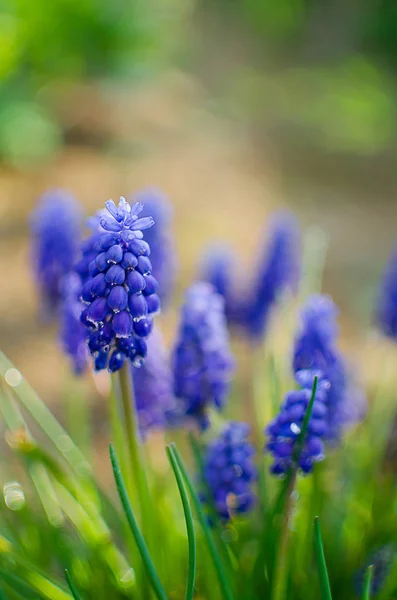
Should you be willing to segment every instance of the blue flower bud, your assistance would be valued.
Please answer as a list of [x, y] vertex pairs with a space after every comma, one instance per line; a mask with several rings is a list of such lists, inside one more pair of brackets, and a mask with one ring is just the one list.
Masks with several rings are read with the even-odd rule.
[[143, 275], [149, 275], [152, 271], [152, 266], [151, 262], [149, 258], [145, 256], [139, 256], [138, 259], [137, 271]]
[[143, 291], [144, 296], [149, 296], [156, 293], [157, 291], [158, 285], [156, 280], [152, 275], [149, 275], [145, 276], [145, 287]]
[[126, 311], [122, 311], [117, 313], [113, 316], [112, 323], [112, 327], [116, 337], [122, 337], [127, 338], [131, 335], [132, 331], [132, 319], [130, 314]]
[[123, 257], [123, 251], [120, 245], [116, 244], [115, 244], [108, 249], [106, 253], [106, 259], [108, 263], [112, 264], [116, 264], [122, 261]]
[[91, 322], [96, 325], [104, 321], [108, 313], [108, 309], [107, 302], [106, 298], [98, 298], [93, 301], [87, 309], [86, 316], [87, 320]]
[[145, 298], [142, 293], [138, 293], [134, 294], [129, 294], [128, 302], [130, 311], [133, 316], [134, 321], [138, 321], [143, 318], [147, 315], [147, 302]]
[[153, 315], [157, 315], [160, 311], [160, 298], [157, 294], [153, 294], [151, 295], [146, 297], [146, 299], [148, 314]]
[[112, 285], [120, 285], [124, 283], [125, 277], [125, 271], [121, 266], [117, 265], [113, 265], [107, 270], [105, 278], [106, 278], [106, 282]]
[[131, 294], [136, 294], [134, 293], [141, 292], [145, 288], [146, 282], [145, 278], [139, 273], [135, 270], [133, 270], [127, 273], [127, 285]]
[[133, 325], [134, 331], [137, 336], [142, 337], [146, 337], [151, 333], [153, 325], [153, 323], [152, 319], [147, 318], [143, 318], [138, 321], [135, 321]]
[[126, 359], [127, 358], [125, 354], [117, 350], [115, 350], [112, 354], [110, 358], [108, 367], [110, 372], [115, 372], [119, 370], [123, 365]]
[[105, 271], [108, 269], [109, 265], [107, 259], [106, 252], [103, 252], [97, 256], [95, 260], [95, 263], [97, 268], [100, 272]]
[[123, 256], [123, 258], [121, 262], [121, 266], [126, 270], [135, 269], [138, 263], [138, 260], [136, 256], [130, 252], [125, 252]]
[[123, 286], [114, 286], [111, 290], [108, 299], [108, 305], [113, 311], [117, 312], [122, 311], [127, 308], [128, 300], [128, 296], [127, 292]]

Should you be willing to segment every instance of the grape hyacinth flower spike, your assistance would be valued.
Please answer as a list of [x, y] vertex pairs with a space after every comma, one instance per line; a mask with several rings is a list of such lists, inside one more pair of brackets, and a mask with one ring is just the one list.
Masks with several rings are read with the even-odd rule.
[[[314, 464], [325, 458], [324, 439], [327, 433], [327, 393], [330, 386], [329, 382], [321, 377], [321, 373], [314, 371], [301, 371], [297, 376], [297, 382], [301, 385], [301, 389], [291, 391], [287, 393], [278, 415], [265, 429], [265, 434], [269, 437], [265, 448], [273, 456], [274, 460], [270, 471], [276, 475], [285, 475], [296, 465], [303, 473], [310, 473], [313, 469]], [[305, 438], [299, 458], [295, 456], [298, 439], [302, 430], [304, 419], [312, 396], [314, 379], [316, 376], [318, 379], [316, 392]], [[298, 464], [294, 463], [297, 458]]]
[[41, 298], [42, 304], [41, 310], [43, 318], [48, 318], [54, 315], [59, 306], [61, 299], [61, 280], [72, 269], [76, 259], [80, 243], [82, 212], [78, 203], [68, 192], [56, 189], [45, 193], [41, 198], [37, 207], [31, 215], [31, 229], [32, 239], [31, 246], [33, 267]]
[[257, 342], [261, 340], [266, 331], [271, 311], [281, 294], [287, 290], [295, 291], [297, 287], [299, 278], [299, 230], [295, 218], [289, 214], [279, 214], [274, 217], [271, 225], [270, 238], [257, 266], [255, 279], [245, 304], [244, 310], [245, 314], [244, 323], [250, 337]]
[[329, 388], [327, 392], [327, 430], [326, 437], [328, 441], [338, 442], [343, 431], [361, 419], [365, 413], [366, 400], [364, 395], [349, 375], [347, 363], [337, 344], [339, 332], [337, 321], [338, 310], [332, 299], [324, 295], [314, 295], [308, 299], [301, 313], [301, 327], [295, 342], [293, 361], [293, 369], [297, 377], [301, 370], [317, 370], [329, 383]]
[[213, 286], [216, 292], [224, 298], [225, 306], [225, 313], [228, 324], [232, 326], [240, 324], [240, 302], [236, 292], [232, 275], [235, 271], [237, 262], [237, 258], [231, 248], [226, 245], [220, 244], [213, 244], [207, 248], [202, 258], [199, 270], [199, 280], [207, 282]]
[[247, 423], [229, 422], [219, 436], [209, 444], [204, 457], [204, 475], [207, 492], [203, 494], [203, 501], [208, 500], [208, 493], [211, 494], [211, 502], [220, 518], [227, 521], [235, 514], [247, 513], [255, 505], [255, 496], [253, 485], [258, 477], [253, 457], [255, 451], [253, 446], [248, 439], [250, 427]]
[[63, 278], [61, 285], [62, 295], [62, 300], [60, 306], [59, 321], [60, 327], [59, 336], [61, 345], [64, 351], [68, 356], [71, 362], [76, 375], [82, 375], [88, 367], [89, 363], [89, 352], [86, 340], [86, 328], [80, 319], [82, 311], [84, 307], [80, 299], [82, 286], [80, 277], [77, 273], [71, 272]]
[[224, 300], [220, 295], [216, 294], [212, 286], [202, 281], [191, 286], [186, 293], [184, 306], [182, 310], [178, 336], [173, 354], [174, 394], [180, 401], [179, 411], [181, 416], [190, 417], [196, 420], [201, 428], [205, 428], [208, 424], [207, 407], [211, 405], [220, 408], [223, 404], [229, 391], [234, 365], [234, 360], [231, 352], [224, 310]]
[[379, 295], [375, 318], [377, 326], [384, 335], [394, 340], [397, 340], [397, 244], [396, 244], [385, 270], [383, 276], [380, 287]]
[[139, 203], [131, 205], [121, 197], [118, 206], [111, 200], [105, 203], [106, 208], [99, 217], [99, 223], [104, 231], [98, 235], [94, 245], [96, 255], [89, 265], [90, 276], [82, 287], [82, 299], [87, 305], [80, 318], [89, 330], [88, 346], [94, 358], [96, 371], [107, 367], [111, 372], [118, 371], [128, 358], [136, 366], [140, 365], [147, 352], [145, 339], [151, 333], [154, 315], [160, 311], [160, 301], [157, 293], [157, 281], [151, 274], [152, 266], [149, 258], [150, 252], [149, 244], [143, 239], [143, 232], [154, 224], [152, 217], [138, 218], [144, 207]]
[[166, 413], [174, 408], [174, 401], [172, 376], [167, 353], [162, 336], [158, 328], [154, 328], [152, 333], [147, 340], [147, 356], [140, 369], [132, 368], [132, 379], [140, 432], [144, 439], [150, 430], [161, 429], [166, 426]]

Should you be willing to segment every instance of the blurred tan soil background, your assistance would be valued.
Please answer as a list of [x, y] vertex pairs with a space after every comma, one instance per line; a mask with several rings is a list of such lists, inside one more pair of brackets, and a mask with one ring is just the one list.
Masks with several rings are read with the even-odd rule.
[[179, 274], [173, 308], [162, 320], [168, 339], [172, 338], [183, 290], [193, 279], [205, 244], [215, 241], [228, 241], [241, 256], [241, 265], [236, 265], [236, 276], [252, 267], [267, 217], [273, 210], [290, 209], [296, 213], [304, 230], [318, 224], [330, 239], [324, 275], [324, 288], [341, 307], [344, 342], [359, 347], [369, 323], [380, 272], [395, 240], [397, 229], [396, 180], [395, 49], [389, 26], [397, 16], [388, 3], [325, 2], [240, 0], [209, 2], [202, 0], [136, 3], [133, 11], [121, 1], [115, 14], [100, 0], [85, 0], [72, 8], [59, 0], [46, 13], [43, 0], [31, 4], [11, 1], [0, 17], [0, 157], [0, 346], [46, 400], [56, 400], [68, 366], [56, 343], [56, 328], [37, 321], [38, 300], [30, 267], [28, 217], [42, 191], [59, 186], [72, 192], [83, 205], [88, 217], [108, 199], [130, 194], [150, 185], [163, 189], [174, 207], [173, 225], [179, 257]]

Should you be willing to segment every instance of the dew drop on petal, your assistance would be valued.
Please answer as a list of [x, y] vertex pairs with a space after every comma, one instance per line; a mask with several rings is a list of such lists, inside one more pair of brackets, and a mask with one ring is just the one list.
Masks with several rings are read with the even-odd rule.
[[291, 423], [290, 428], [292, 432], [293, 433], [297, 435], [301, 432], [301, 428], [295, 423]]

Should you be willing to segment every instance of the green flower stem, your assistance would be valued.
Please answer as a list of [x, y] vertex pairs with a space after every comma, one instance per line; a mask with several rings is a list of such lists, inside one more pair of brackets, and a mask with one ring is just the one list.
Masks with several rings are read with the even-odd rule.
[[70, 590], [74, 599], [75, 600], [81, 600], [81, 597], [78, 592], [73, 582], [72, 578], [67, 569], [65, 569], [65, 577]]
[[281, 513], [283, 515], [277, 549], [277, 555], [273, 580], [274, 582], [272, 590], [272, 600], [283, 600], [286, 596], [288, 573], [289, 546], [290, 532], [289, 524], [293, 503], [293, 492], [295, 487], [299, 466], [299, 460], [303, 449], [317, 389], [318, 378], [314, 377], [312, 391], [310, 400], [306, 410], [301, 431], [297, 439], [292, 457], [293, 465], [287, 476], [281, 497], [281, 503], [283, 506]]
[[145, 541], [139, 528], [135, 517], [132, 508], [124, 482], [120, 467], [114, 447], [110, 443], [110, 456], [115, 480], [118, 493], [132, 533], [138, 548], [150, 582], [156, 595], [159, 600], [167, 600], [166, 594], [158, 576]]
[[[323, 548], [321, 531], [319, 518], [317, 516], [314, 521], [314, 540], [316, 559], [318, 567], [320, 582], [322, 600], [332, 600], [332, 596], [330, 586], [324, 552]], [[362, 596], [365, 598], [367, 596]]]
[[183, 479], [175, 454], [175, 449], [173, 445], [169, 445], [166, 449], [168, 457], [176, 479], [183, 506], [185, 517], [188, 540], [188, 573], [186, 587], [185, 600], [193, 600], [194, 588], [196, 569], [196, 539], [192, 514], [188, 496]]
[[371, 565], [367, 568], [365, 576], [363, 592], [362, 596], [362, 600], [370, 600], [371, 596], [372, 579], [373, 579], [374, 566], [372, 565]]
[[199, 499], [193, 484], [185, 466], [175, 446], [172, 446], [177, 463], [182, 474], [190, 495], [203, 531], [210, 555], [217, 574], [222, 595], [225, 600], [233, 600], [233, 594], [231, 589], [229, 580], [227, 576], [216, 546], [213, 536], [208, 524], [207, 519], [202, 509], [201, 503]]
[[[142, 529], [150, 547], [151, 533], [153, 530], [153, 525], [151, 517], [155, 513], [151, 509], [151, 503], [145, 471], [145, 467], [142, 455], [138, 424], [136, 416], [135, 403], [129, 365], [124, 365], [119, 372], [120, 389], [124, 418], [124, 423], [126, 434], [129, 457], [129, 463], [126, 476], [128, 482], [128, 471], [132, 472], [133, 481], [136, 492], [137, 500], [142, 523]], [[135, 490], [129, 490], [130, 496]]]

